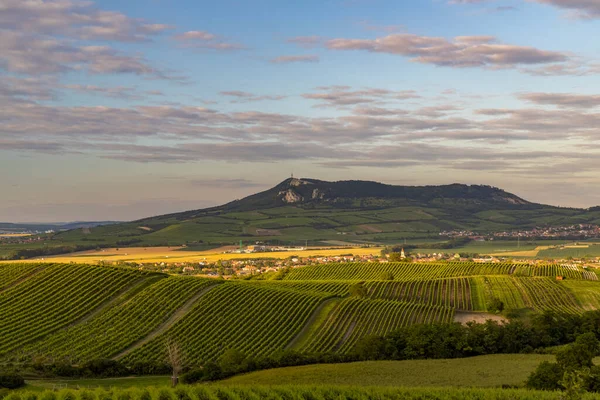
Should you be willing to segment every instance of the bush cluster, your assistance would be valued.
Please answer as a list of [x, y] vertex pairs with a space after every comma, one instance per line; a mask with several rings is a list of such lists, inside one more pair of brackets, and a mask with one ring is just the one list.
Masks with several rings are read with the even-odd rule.
[[99, 378], [120, 377], [135, 375], [162, 375], [171, 373], [171, 367], [165, 363], [141, 362], [137, 362], [131, 365], [126, 365], [118, 361], [102, 359], [88, 361], [80, 366], [74, 366], [67, 363], [37, 364], [31, 366], [39, 373], [48, 377], [72, 377], [76, 378], [81, 377]]
[[25, 382], [23, 377], [17, 374], [11, 373], [0, 373], [0, 389], [16, 389], [24, 386]]

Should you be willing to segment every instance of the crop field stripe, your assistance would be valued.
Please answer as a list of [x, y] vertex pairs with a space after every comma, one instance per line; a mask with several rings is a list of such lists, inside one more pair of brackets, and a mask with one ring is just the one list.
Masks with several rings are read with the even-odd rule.
[[93, 311], [99, 306], [127, 286], [138, 280], [143, 274], [131, 270], [90, 266], [70, 265], [52, 265], [24, 282], [0, 294], [0, 308], [4, 309], [0, 317], [0, 324], [3, 328], [0, 334], [0, 355], [38, 339], [42, 338], [66, 325], [70, 324]]
[[79, 324], [51, 336], [41, 342], [34, 344], [25, 349], [34, 356], [37, 354], [55, 357], [68, 357], [75, 362], [104, 358], [109, 358], [142, 339], [167, 320], [180, 306], [201, 289], [216, 283], [211, 280], [192, 278], [170, 277], [159, 281], [146, 288], [124, 303], [110, 308], [84, 324]]
[[160, 348], [165, 337], [174, 337], [192, 354], [192, 363], [216, 359], [226, 350], [233, 347], [250, 355], [267, 355], [284, 348], [302, 329], [306, 321], [326, 296], [269, 288], [262, 285], [253, 285], [232, 282], [222, 284], [201, 298], [189, 312], [166, 332], [123, 358], [130, 363], [139, 360], [157, 360], [160, 355]]

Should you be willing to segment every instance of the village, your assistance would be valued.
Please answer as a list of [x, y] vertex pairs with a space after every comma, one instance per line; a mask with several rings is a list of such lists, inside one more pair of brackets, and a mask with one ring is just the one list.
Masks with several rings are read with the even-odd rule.
[[313, 265], [339, 263], [378, 263], [401, 262], [426, 263], [439, 262], [458, 262], [495, 263], [512, 262], [522, 264], [535, 265], [552, 263], [572, 268], [578, 266], [586, 266], [595, 268], [600, 265], [600, 257], [583, 259], [558, 259], [548, 260], [495, 256], [484, 256], [469, 254], [462, 254], [450, 251], [446, 252], [423, 253], [419, 252], [410, 253], [402, 248], [399, 252], [387, 252], [383, 251], [379, 254], [357, 255], [352, 254], [349, 248], [349, 253], [333, 256], [316, 256], [300, 257], [293, 254], [286, 258], [269, 258], [267, 254], [262, 258], [243, 258], [210, 262], [206, 261], [194, 262], [183, 262], [137, 263], [117, 262], [116, 264], [125, 265], [143, 270], [182, 275], [199, 276], [205, 276], [214, 278], [235, 279], [249, 278], [258, 275], [265, 274], [265, 279], [284, 270]]
[[463, 230], [459, 230], [443, 231], [439, 233], [439, 237], [458, 238], [468, 238], [477, 241], [491, 241], [497, 239], [516, 239], [520, 238], [533, 239], [554, 239], [577, 240], [591, 239], [600, 237], [600, 226], [589, 224], [577, 224], [573, 225], [552, 227], [538, 227], [528, 230], [501, 231], [485, 234], [473, 231]]

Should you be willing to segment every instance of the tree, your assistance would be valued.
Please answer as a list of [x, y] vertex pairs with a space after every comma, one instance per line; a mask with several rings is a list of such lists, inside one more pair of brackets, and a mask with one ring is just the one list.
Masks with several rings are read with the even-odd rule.
[[593, 358], [597, 355], [599, 348], [599, 341], [593, 333], [587, 333], [577, 337], [576, 342], [559, 350], [556, 355], [557, 363], [566, 371], [579, 370], [583, 368], [591, 368], [593, 365]]
[[360, 297], [366, 297], [367, 295], [367, 291], [362, 282], [359, 282], [350, 286], [349, 291], [351, 295], [351, 296]]
[[553, 391], [562, 389], [560, 382], [563, 378], [564, 372], [562, 368], [557, 363], [553, 363], [546, 361], [544, 361], [537, 367], [535, 371], [530, 374], [526, 382], [526, 386], [531, 389], [538, 390], [544, 390]]
[[388, 271], [381, 272], [380, 279], [385, 281], [390, 280], [394, 280], [394, 276], [392, 272]]
[[165, 343], [167, 357], [167, 361], [171, 367], [172, 371], [172, 386], [175, 387], [178, 383], [180, 373], [183, 367], [184, 360], [182, 351], [178, 343], [174, 341], [170, 338], [168, 338]]
[[235, 373], [236, 371], [246, 358], [245, 354], [239, 350], [233, 348], [225, 351], [222, 355], [219, 360], [219, 364], [225, 373], [230, 372]]
[[498, 298], [495, 297], [491, 299], [487, 305], [488, 312], [489, 311], [493, 313], [501, 313], [504, 309], [504, 303]]

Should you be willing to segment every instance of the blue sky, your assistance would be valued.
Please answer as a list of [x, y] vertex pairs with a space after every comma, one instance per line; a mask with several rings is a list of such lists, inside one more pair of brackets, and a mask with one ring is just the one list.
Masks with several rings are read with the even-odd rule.
[[54, 221], [108, 219], [126, 220], [222, 203], [272, 186], [291, 174], [328, 180], [361, 179], [411, 185], [454, 183], [496, 185], [533, 201], [582, 208], [600, 204], [598, 169], [600, 165], [600, 62], [596, 37], [600, 27], [600, 0], [426, 0], [416, 1], [344, 0], [285, 2], [142, 0], [117, 1], [49, 0], [0, 0], [0, 103], [0, 165], [4, 190], [0, 205], [0, 221]]

